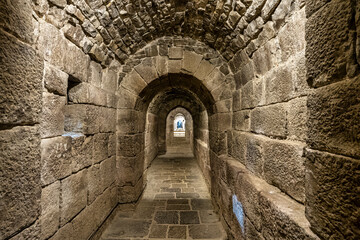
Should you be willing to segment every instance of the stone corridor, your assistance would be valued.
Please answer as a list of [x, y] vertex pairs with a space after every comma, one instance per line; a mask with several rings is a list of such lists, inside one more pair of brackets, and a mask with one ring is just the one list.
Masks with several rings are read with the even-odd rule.
[[216, 239], [247, 240], [360, 240], [360, 234], [360, 19], [360, 0], [0, 0], [0, 240], [47, 240]]
[[148, 239], [215, 239], [220, 240], [227, 239], [226, 234], [220, 222], [218, 214], [214, 210], [209, 192], [201, 171], [189, 147], [182, 145], [178, 147], [172, 147], [168, 149], [167, 153], [156, 158], [148, 170], [148, 182], [140, 201], [134, 209], [128, 208], [119, 211], [102, 235], [101, 240]]

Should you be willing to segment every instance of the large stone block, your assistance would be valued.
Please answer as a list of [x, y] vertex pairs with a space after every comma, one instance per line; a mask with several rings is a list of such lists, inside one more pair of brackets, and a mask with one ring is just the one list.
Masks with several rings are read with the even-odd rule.
[[105, 133], [94, 134], [92, 141], [93, 139], [93, 163], [97, 163], [107, 158], [108, 156], [108, 146], [109, 134]]
[[117, 139], [118, 146], [117, 149], [117, 155], [119, 156], [130, 157], [134, 157], [138, 155], [139, 153], [143, 151], [144, 145], [144, 138], [143, 134], [129, 135], [122, 135], [118, 134]]
[[100, 88], [95, 87], [91, 85], [90, 84], [88, 90], [89, 98], [88, 102], [95, 105], [102, 106], [106, 106], [107, 104], [107, 98], [108, 94], [107, 91], [104, 90]]
[[10, 239], [11, 240], [23, 240], [27, 239], [36, 240], [41, 238], [41, 231], [40, 226], [40, 222], [39, 220], [35, 222], [31, 226], [23, 230], [19, 233]]
[[155, 65], [158, 73], [159, 78], [161, 76], [166, 76], [168, 73], [168, 59], [167, 57], [159, 56], [152, 61], [155, 61]]
[[263, 75], [271, 69], [274, 64], [274, 62], [276, 63], [273, 58], [274, 58], [272, 51], [267, 47], [264, 46], [265, 47], [261, 47], [256, 51], [254, 52], [253, 56], [252, 60], [253, 59], [255, 73], [259, 75]]
[[25, 1], [17, 0], [9, 2], [2, 0], [0, 6], [0, 25], [3, 26], [3, 29], [7, 29], [13, 33], [25, 42], [32, 44], [34, 43], [36, 36], [34, 35], [37, 21], [33, 17], [32, 6], [32, 2], [27, 0]]
[[[20, 123], [33, 124], [39, 122], [39, 115], [42, 105], [41, 99], [43, 64], [40, 57], [37, 55], [36, 51], [27, 45], [19, 41], [15, 38], [0, 30], [0, 64], [2, 67], [0, 74], [1, 83], [0, 81], [0, 123], [3, 124], [22, 124]], [[8, 3], [1, 3], [0, 11], [3, 13], [7, 7]], [[9, 13], [4, 12], [0, 18], [7, 16]], [[16, 0], [13, 6], [20, 5]], [[25, 3], [20, 6], [29, 5]], [[23, 27], [27, 26], [26, 23]]]
[[225, 80], [225, 76], [218, 68], [214, 68], [214, 69], [204, 80], [204, 84], [206, 87], [210, 92], [219, 86], [219, 85], [224, 84]]
[[44, 75], [43, 79], [45, 88], [50, 92], [53, 93], [64, 96], [67, 94], [68, 78], [68, 74], [67, 74], [56, 68], [46, 62], [45, 61], [44, 70]]
[[102, 77], [102, 68], [100, 64], [93, 61], [91, 61], [89, 65], [88, 82], [93, 85], [97, 87], [101, 87]]
[[47, 185], [58, 180], [70, 175], [72, 170], [71, 167], [72, 160], [71, 159], [71, 137], [65, 137], [62, 136], [53, 138], [45, 139], [41, 140], [41, 179], [42, 185]]
[[287, 116], [288, 122], [287, 129], [288, 127], [288, 139], [294, 140], [305, 141], [306, 139], [308, 130], [307, 125], [308, 116], [307, 101], [307, 97], [300, 97], [302, 98], [297, 98], [292, 100], [288, 102], [288, 108], [287, 112], [288, 112]]
[[116, 131], [116, 109], [110, 108], [105, 108], [103, 107], [99, 109], [100, 116], [99, 114], [99, 121], [101, 124], [99, 128], [99, 131], [102, 132], [107, 132], [107, 133]]
[[246, 141], [247, 139], [245, 134], [237, 131], [233, 131], [232, 142], [232, 152], [231, 156], [238, 161], [245, 165], [246, 159]]
[[169, 59], [182, 59], [183, 57], [183, 49], [180, 47], [170, 47], [169, 50], [169, 54], [168, 52]]
[[[68, 94], [68, 98], [69, 102], [74, 103], [88, 103], [90, 102], [89, 97], [89, 91], [90, 85], [87, 83], [77, 83], [77, 84], [69, 89]], [[94, 89], [90, 89], [92, 90], [93, 93], [94, 91]], [[93, 88], [95, 88], [94, 86]]]
[[255, 175], [259, 177], [263, 177], [264, 165], [265, 157], [262, 155], [266, 154], [264, 152], [264, 142], [266, 141], [266, 137], [260, 136], [258, 136], [254, 134], [248, 135], [247, 133], [246, 138], [246, 147], [245, 164], [246, 168]]
[[281, 193], [273, 191], [266, 190], [269, 186], [265, 184], [266, 188], [261, 191], [259, 199], [261, 215], [262, 225], [262, 233], [265, 239], [297, 239], [320, 240], [310, 229], [310, 225], [305, 217], [304, 210], [304, 206], [291, 199], [285, 195]]
[[88, 181], [87, 169], [81, 171], [62, 180], [61, 181], [61, 198], [62, 200], [60, 206], [61, 211], [60, 212], [60, 225], [63, 226], [84, 208], [87, 204], [87, 179]]
[[[242, 205], [243, 206], [244, 216], [250, 220], [253, 225], [253, 232], [260, 232], [265, 239], [307, 239], [316, 240], [320, 239], [310, 230], [310, 225], [305, 217], [303, 205], [295, 201], [283, 193], [277, 188], [256, 177], [248, 172], [242, 164], [233, 162], [233, 163], [227, 165], [233, 169], [234, 173], [231, 175], [236, 175], [237, 177], [235, 193]], [[245, 221], [245, 234], [249, 234], [249, 230]], [[235, 226], [232, 225], [232, 229], [238, 227], [238, 222], [234, 222]]]
[[118, 74], [114, 71], [109, 69], [109, 68], [104, 71], [103, 70], [102, 77], [101, 85], [102, 89], [103, 89], [110, 92], [115, 92], [117, 88], [118, 82], [117, 84], [118, 78]]
[[309, 113], [308, 128], [308, 137], [307, 142], [312, 149], [323, 150], [335, 153], [338, 153], [359, 158], [360, 156], [360, 101], [359, 97], [360, 91], [360, 78], [356, 78], [356, 79], [344, 81], [317, 89], [308, 97], [308, 109]]
[[269, 140], [265, 142], [263, 148], [264, 168], [264, 176], [267, 182], [271, 184], [276, 186], [289, 195], [293, 198], [300, 202], [305, 202], [305, 159], [303, 155], [305, 144], [295, 143], [284, 141]]
[[42, 189], [41, 198], [41, 215], [40, 219], [41, 231], [41, 239], [46, 239], [55, 233], [59, 227], [60, 211], [60, 181], [57, 181], [52, 184], [47, 186]]
[[288, 132], [287, 131], [287, 113], [285, 104], [278, 104], [262, 107], [256, 108], [250, 113], [251, 125], [251, 130], [257, 133], [263, 134], [268, 136], [279, 137], [283, 138], [287, 136]]
[[89, 168], [88, 171], [88, 190], [87, 197], [88, 205], [92, 204], [92, 203], [104, 190], [104, 186], [100, 168], [100, 164], [95, 164]]
[[0, 213], [0, 239], [6, 239], [19, 230], [29, 226], [39, 217], [40, 211], [40, 200], [41, 196], [40, 177], [40, 137], [38, 127], [15, 127], [11, 129], [0, 131], [0, 157], [1, 161], [0, 168]]
[[187, 73], [194, 74], [197, 69], [202, 59], [202, 56], [193, 52], [188, 51], [184, 51], [183, 53], [182, 70]]
[[314, 13], [322, 7], [329, 1], [325, 0], [307, 0], [306, 3], [306, 15], [308, 18]]
[[144, 170], [144, 162], [145, 158], [144, 154], [139, 154], [139, 156], [133, 157], [117, 157], [116, 167], [117, 181], [120, 186], [127, 185], [135, 186], [137, 182], [138, 182], [142, 175]]
[[[257, 231], [261, 231], [262, 226], [261, 211], [259, 199], [259, 191], [258, 186], [265, 183], [261, 179], [260, 179], [250, 174], [245, 174], [240, 172], [240, 173], [237, 179], [238, 183], [235, 187], [235, 193], [239, 200], [243, 206], [245, 214], [251, 221]], [[276, 188], [269, 185], [265, 184], [264, 187], [267, 191], [280, 192]]]
[[142, 63], [136, 66], [135, 69], [140, 76], [144, 79], [146, 83], [150, 83], [152, 81], [158, 78], [158, 76], [156, 66], [153, 60], [153, 58], [145, 58], [142, 62]]
[[114, 156], [107, 159], [100, 163], [100, 168], [103, 185], [104, 188], [107, 188], [111, 186], [114, 182], [116, 178], [116, 157]]
[[250, 111], [248, 110], [243, 110], [245, 111], [240, 111], [234, 112], [233, 117], [233, 122], [232, 120], [233, 125], [233, 129], [237, 130], [246, 131], [250, 131]]
[[[105, 190], [103, 194], [98, 197], [93, 203], [82, 211], [73, 219], [72, 224], [72, 236], [76, 236], [80, 239], [89, 239], [96, 230], [105, 220], [111, 212], [112, 209], [116, 206], [117, 200], [117, 192], [115, 187]], [[91, 219], [91, 221], [88, 220]]]
[[294, 89], [293, 82], [292, 69], [288, 67], [290, 66], [283, 65], [275, 69], [267, 75], [266, 75], [264, 79], [265, 83], [265, 100], [266, 104], [268, 104], [282, 102], [289, 100], [291, 97]]
[[91, 165], [92, 163], [93, 140], [93, 136], [75, 135], [76, 136], [72, 136], [72, 140], [71, 144], [72, 146], [71, 150], [72, 162], [72, 172], [76, 172], [82, 169]]
[[252, 80], [255, 76], [254, 69], [254, 65], [253, 61], [249, 61], [241, 67], [240, 68], [240, 69], [234, 76], [235, 81], [236, 85], [236, 89], [238, 89], [245, 85], [248, 82]]
[[[80, 25], [76, 24], [78, 25], [75, 26], [69, 23], [66, 23], [62, 29], [61, 29], [64, 34], [64, 36], [68, 39], [78, 47], [81, 48], [82, 44], [81, 44], [83, 39], [85, 38], [85, 35]], [[66, 6], [66, 2], [65, 0], [65, 4]]]
[[43, 138], [53, 137], [61, 135], [64, 133], [64, 109], [66, 102], [66, 96], [60, 96], [49, 93], [43, 92], [43, 108], [41, 116], [40, 131], [42, 139]]
[[135, 186], [123, 186], [119, 187], [119, 203], [127, 203], [136, 202], [139, 198], [145, 186], [143, 178], [141, 178], [137, 183]]
[[65, 38], [56, 27], [48, 23], [42, 21], [40, 22], [39, 39], [39, 50], [43, 55], [45, 60], [46, 60], [51, 64], [58, 67], [63, 71], [77, 79], [81, 81], [87, 81], [88, 75], [88, 71], [90, 60], [89, 56], [88, 56], [72, 43]]
[[127, 89], [122, 86], [120, 86], [119, 89], [120, 89], [117, 93], [118, 99], [117, 104], [117, 108], [120, 109], [129, 109], [134, 108], [139, 98], [136, 94]]
[[282, 57], [282, 61], [286, 61], [290, 57], [301, 51], [305, 48], [306, 43], [305, 38], [305, 22], [306, 24], [305, 8], [302, 9], [294, 13], [284, 27], [279, 31], [278, 35], [280, 46]]
[[142, 127], [141, 124], [145, 124], [144, 120], [141, 117], [142, 114], [137, 111], [130, 109], [118, 109], [117, 112], [117, 119], [116, 130], [121, 133], [138, 133]]
[[215, 114], [212, 114], [214, 115], [210, 116], [209, 126], [209, 130], [217, 131], [220, 132], [224, 132], [230, 129], [231, 129], [232, 123], [232, 118], [230, 113], [219, 113]]
[[96, 106], [81, 104], [75, 104], [71, 105], [67, 105], [65, 108], [65, 132], [71, 132], [87, 134], [94, 134], [100, 132], [100, 121], [99, 123], [100, 115], [99, 117], [100, 112], [100, 108]]
[[360, 179], [360, 164], [359, 160], [323, 152], [312, 150], [307, 150], [306, 155], [307, 159], [306, 164], [306, 215], [311, 224], [311, 229], [323, 239], [357, 239], [360, 234], [359, 220], [360, 216], [359, 208], [360, 196], [358, 191]]
[[306, 31], [306, 47], [307, 73], [308, 81], [311, 85], [316, 87], [326, 85], [332, 82], [341, 80], [347, 74], [347, 64], [351, 64], [349, 57], [352, 56], [352, 49], [353, 40], [351, 36], [352, 32], [351, 20], [353, 16], [352, 2], [348, 1], [336, 0], [325, 5], [321, 10], [316, 12], [307, 20]]
[[248, 82], [241, 88], [240, 99], [240, 105], [242, 110], [244, 109], [253, 108], [264, 103], [264, 98], [263, 87], [264, 83], [263, 83], [262, 79], [259, 79]]
[[225, 132], [218, 132], [210, 131], [209, 134], [209, 141], [210, 149], [219, 155], [228, 153], [227, 152], [227, 137]]
[[139, 75], [137, 71], [134, 70], [125, 76], [121, 83], [121, 86], [128, 90], [136, 95], [138, 95], [147, 85], [147, 84], [143, 78]]
[[176, 60], [170, 59], [172, 60], [168, 60], [168, 73], [180, 73], [181, 71], [182, 64], [182, 60]]
[[203, 59], [198, 66], [198, 67], [195, 73], [194, 74], [195, 77], [201, 81], [206, 79], [207, 76], [212, 72], [215, 67], [216, 66], [212, 64], [208, 61], [204, 59]]

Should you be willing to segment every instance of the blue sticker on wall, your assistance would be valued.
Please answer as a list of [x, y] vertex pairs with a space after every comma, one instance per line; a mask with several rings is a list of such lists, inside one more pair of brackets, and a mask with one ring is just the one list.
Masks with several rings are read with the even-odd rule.
[[233, 207], [233, 212], [235, 215], [239, 223], [243, 234], [244, 234], [244, 213], [242, 204], [238, 200], [236, 195], [233, 195], [232, 199]]

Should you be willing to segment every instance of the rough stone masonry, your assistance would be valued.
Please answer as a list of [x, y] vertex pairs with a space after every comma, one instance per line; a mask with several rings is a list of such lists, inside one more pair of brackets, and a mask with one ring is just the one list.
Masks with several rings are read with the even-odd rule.
[[212, 203], [228, 239], [335, 239], [360, 239], [360, 196], [359, 191], [360, 173], [360, 0], [354, 0], [64, 0], [0, 0], [0, 239], [97, 239], [116, 214], [129, 206], [140, 204], [146, 187], [154, 177], [150, 170], [155, 158], [167, 152], [172, 145], [166, 121], [180, 107], [193, 122], [189, 143], [211, 195]]

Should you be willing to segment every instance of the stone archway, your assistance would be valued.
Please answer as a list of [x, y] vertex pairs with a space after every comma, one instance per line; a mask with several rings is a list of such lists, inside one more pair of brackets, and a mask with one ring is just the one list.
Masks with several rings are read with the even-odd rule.
[[226, 130], [231, 128], [231, 108], [224, 109], [225, 102], [232, 97], [231, 90], [234, 85], [231, 80], [232, 76], [228, 72], [227, 77], [221, 70], [223, 63], [213, 64], [203, 56], [193, 51], [187, 50], [186, 46], [170, 46], [168, 49], [168, 56], [163, 56], [159, 55], [153, 56], [146, 56], [141, 59], [135, 58], [129, 61], [129, 63], [123, 67], [123, 76], [118, 89], [117, 94], [119, 98], [118, 110], [117, 139], [117, 165], [120, 171], [119, 178], [120, 202], [132, 202], [138, 199], [143, 189], [144, 185], [143, 171], [146, 166], [144, 166], [145, 133], [145, 126], [146, 112], [150, 103], [159, 92], [165, 91], [165, 89], [190, 89], [203, 105], [208, 114], [209, 124], [210, 148], [213, 153], [219, 155], [227, 152], [226, 137]]

